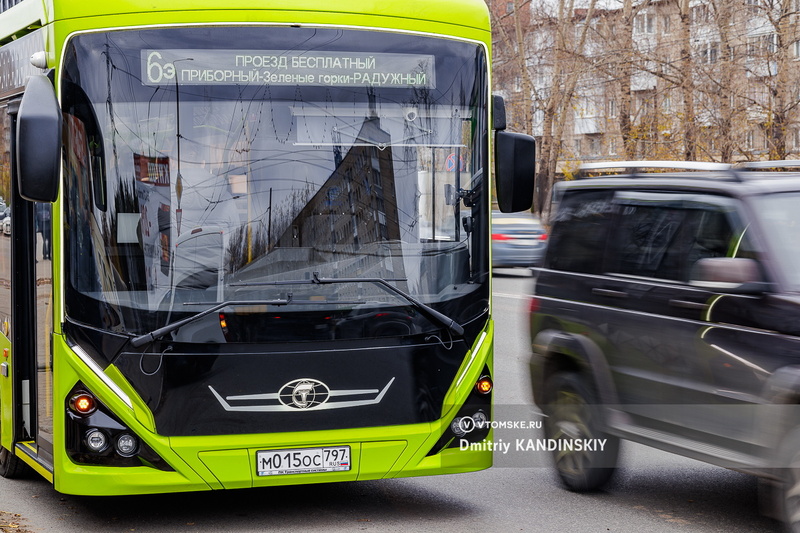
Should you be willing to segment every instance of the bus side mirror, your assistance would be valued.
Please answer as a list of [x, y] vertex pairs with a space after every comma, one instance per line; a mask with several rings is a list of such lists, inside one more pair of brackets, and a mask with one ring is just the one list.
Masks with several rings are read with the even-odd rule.
[[495, 139], [495, 178], [497, 201], [500, 211], [505, 213], [522, 211], [532, 209], [535, 169], [535, 142], [532, 136], [504, 131], [497, 131]]
[[492, 125], [493, 129], [498, 131], [505, 130], [507, 125], [506, 122], [506, 113], [504, 99], [502, 96], [496, 95], [492, 95]]
[[16, 156], [18, 189], [22, 197], [30, 201], [53, 202], [57, 199], [60, 171], [62, 163], [61, 154], [62, 116], [53, 85], [46, 75], [33, 75], [29, 79], [18, 110], [16, 132]]

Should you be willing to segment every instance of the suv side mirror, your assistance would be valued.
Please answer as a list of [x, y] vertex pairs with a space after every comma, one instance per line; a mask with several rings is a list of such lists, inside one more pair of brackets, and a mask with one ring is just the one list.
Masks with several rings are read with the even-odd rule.
[[16, 157], [18, 188], [22, 197], [32, 201], [45, 202], [53, 202], [57, 199], [60, 170], [62, 163], [61, 152], [62, 116], [53, 85], [48, 77], [42, 74], [30, 76], [17, 113], [16, 142]]
[[753, 259], [743, 258], [717, 257], [719, 258], [706, 258], [698, 260], [692, 268], [690, 279], [691, 285], [710, 290], [737, 293], [747, 293], [754, 294], [766, 292], [769, 285], [764, 280], [757, 261]]

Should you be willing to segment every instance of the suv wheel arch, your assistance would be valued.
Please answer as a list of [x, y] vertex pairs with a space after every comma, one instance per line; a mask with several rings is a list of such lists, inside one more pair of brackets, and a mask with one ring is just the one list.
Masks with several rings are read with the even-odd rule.
[[531, 373], [535, 403], [542, 405], [544, 385], [547, 378], [560, 370], [578, 371], [589, 379], [597, 395], [597, 399], [601, 405], [619, 405], [619, 400], [608, 363], [601, 348], [588, 337], [562, 331], [546, 330], [539, 333], [533, 341], [533, 355], [531, 361]]

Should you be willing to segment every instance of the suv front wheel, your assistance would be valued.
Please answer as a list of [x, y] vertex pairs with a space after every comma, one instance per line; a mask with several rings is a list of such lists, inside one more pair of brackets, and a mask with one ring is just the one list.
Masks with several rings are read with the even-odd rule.
[[603, 433], [602, 414], [591, 385], [577, 373], [567, 372], [559, 372], [552, 375], [544, 385], [544, 399], [546, 419], [544, 425], [546, 437], [550, 442], [556, 469], [562, 481], [569, 490], [578, 491], [590, 491], [599, 489], [610, 479], [615, 470], [619, 452], [619, 438]]

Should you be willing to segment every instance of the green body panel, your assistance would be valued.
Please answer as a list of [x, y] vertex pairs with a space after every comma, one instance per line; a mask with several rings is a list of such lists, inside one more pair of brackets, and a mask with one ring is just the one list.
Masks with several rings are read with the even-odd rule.
[[9, 450], [13, 448], [13, 432], [4, 430], [4, 428], [13, 428], [13, 422], [11, 406], [13, 401], [13, 394], [10, 377], [12, 373], [13, 357], [10, 356], [11, 352], [11, 341], [4, 335], [0, 335], [0, 354], [6, 353], [5, 350], [8, 350], [9, 358], [4, 358], [0, 363], [8, 362], [8, 377], [4, 376], [0, 377], [0, 414], [0, 445]]
[[[57, 266], [63, 260], [62, 229], [64, 190], [54, 206], [52, 246], [54, 270], [53, 402], [54, 484], [57, 491], [70, 494], [97, 495], [140, 494], [403, 477], [475, 471], [492, 466], [492, 452], [453, 448], [428, 456], [486, 368], [493, 369], [493, 325], [490, 320], [460, 368], [444, 400], [443, 417], [434, 423], [327, 431], [207, 437], [167, 438], [156, 434], [153, 414], [120, 372], [113, 366], [103, 370], [105, 380], [113, 382], [128, 398], [123, 399], [69, 347], [60, 330], [64, 317], [63, 270]], [[267, 1], [165, 0], [100, 2], [39, 0], [26, 0], [0, 15], [0, 42], [8, 42], [12, 36], [39, 27], [45, 27], [43, 48], [58, 80], [62, 51], [66, 40], [76, 32], [143, 26], [194, 24], [299, 24], [381, 29], [436, 35], [481, 42], [489, 54], [491, 37], [488, 8], [483, 0], [339, 2], [332, 12], [331, 3], [318, 0], [299, 0], [292, 3]], [[171, 472], [145, 466], [137, 467], [86, 466], [74, 463], [64, 450], [66, 394], [81, 380], [111, 411], [175, 470]], [[350, 445], [352, 466], [350, 471], [258, 477], [255, 468], [255, 453], [262, 449], [315, 447], [327, 445]], [[14, 450], [11, 380], [0, 376], [0, 444]], [[0, 350], [11, 347], [9, 339], [0, 334]]]
[[[152, 415], [121, 374], [113, 368], [104, 372], [129, 396], [133, 409], [105, 385], [101, 379], [75, 355], [59, 335], [56, 340], [55, 385], [56, 397], [62, 397], [79, 379], [132, 430], [164, 459], [176, 472], [166, 472], [148, 467], [116, 467], [78, 465], [71, 461], [61, 446], [56, 446], [54, 484], [58, 491], [71, 494], [96, 495], [138, 494], [328, 482], [347, 481], [468, 472], [489, 468], [492, 464], [492, 452], [452, 448], [431, 456], [426, 455], [449, 425], [458, 408], [465, 400], [487, 365], [491, 369], [493, 325], [491, 321], [472, 352], [468, 354], [457, 379], [447, 396], [450, 409], [438, 423], [342, 430], [213, 437], [163, 437], [154, 433]], [[352, 466], [350, 471], [261, 477], [255, 474], [256, 451], [267, 449], [315, 447], [330, 445], [350, 445]], [[64, 403], [56, 401], [54, 412], [54, 442], [64, 442]]]

